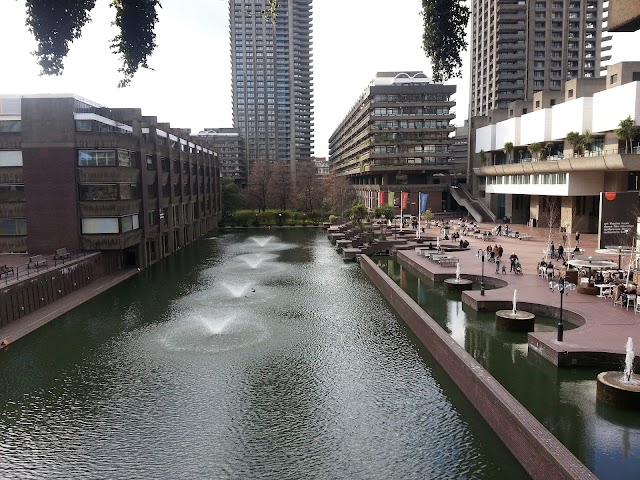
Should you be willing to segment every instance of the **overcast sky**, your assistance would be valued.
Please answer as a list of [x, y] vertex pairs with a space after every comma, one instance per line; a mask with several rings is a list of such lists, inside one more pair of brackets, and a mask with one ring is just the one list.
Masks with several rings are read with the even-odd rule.
[[[82, 37], [71, 45], [63, 75], [56, 77], [40, 76], [36, 59], [30, 53], [35, 50], [35, 42], [25, 26], [25, 7], [23, 1], [3, 0], [0, 9], [0, 62], [3, 66], [0, 78], [0, 94], [57, 93], [73, 93], [109, 107], [140, 107], [144, 115], [153, 115], [175, 127], [191, 128], [194, 133], [206, 127], [232, 127], [228, 7], [228, 0], [164, 0], [156, 30], [158, 45], [150, 61], [153, 71], [141, 70], [128, 88], [117, 89], [119, 62], [109, 49], [109, 42], [118, 32], [111, 26], [115, 13], [107, 0], [98, 0], [91, 15], [92, 21], [82, 30]], [[421, 48], [422, 19], [419, 15], [421, 0], [315, 0], [313, 4], [313, 47], [315, 150], [316, 156], [327, 156], [328, 138], [373, 77], [377, 71], [422, 70], [430, 76], [430, 65]], [[640, 32], [614, 35], [613, 61], [640, 60]], [[456, 124], [462, 124], [468, 113], [468, 52], [464, 52], [464, 78], [451, 82], [457, 85]]]

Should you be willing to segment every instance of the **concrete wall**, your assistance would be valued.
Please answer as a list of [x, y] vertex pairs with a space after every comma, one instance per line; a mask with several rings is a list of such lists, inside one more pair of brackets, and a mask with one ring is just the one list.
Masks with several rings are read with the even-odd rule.
[[417, 304], [366, 256], [361, 256], [360, 263], [362, 269], [372, 282], [403, 319], [479, 412], [531, 476], [535, 479], [592, 479], [596, 477], [500, 384]]

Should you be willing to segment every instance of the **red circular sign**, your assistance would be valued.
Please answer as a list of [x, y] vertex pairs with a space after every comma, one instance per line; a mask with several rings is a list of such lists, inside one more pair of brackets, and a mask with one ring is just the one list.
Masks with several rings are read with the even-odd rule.
[[615, 200], [616, 196], [616, 192], [606, 192], [605, 191], [604, 196], [607, 200], [611, 201]]

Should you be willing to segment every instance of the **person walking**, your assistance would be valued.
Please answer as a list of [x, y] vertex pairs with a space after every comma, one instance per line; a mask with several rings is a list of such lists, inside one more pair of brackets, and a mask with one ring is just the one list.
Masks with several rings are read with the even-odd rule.
[[580, 246], [579, 245], [580, 235], [579, 231], [576, 231], [575, 238], [576, 243], [576, 247]]
[[550, 254], [552, 259], [556, 258], [555, 257], [555, 246], [553, 241], [551, 241], [550, 244]]
[[498, 274], [500, 273], [500, 269], [501, 257], [502, 256], [496, 255], [495, 259], [496, 267], [496, 274]]
[[557, 258], [558, 260], [562, 259], [564, 261], [565, 259], [563, 255], [564, 253], [564, 249], [562, 245], [560, 245], [559, 247], [558, 245], [557, 254], [558, 254]]

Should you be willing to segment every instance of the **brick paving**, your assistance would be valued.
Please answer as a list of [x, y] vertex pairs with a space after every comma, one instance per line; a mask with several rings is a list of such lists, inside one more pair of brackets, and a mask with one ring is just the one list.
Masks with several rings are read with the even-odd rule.
[[[605, 366], [621, 362], [625, 354], [625, 347], [628, 337], [634, 338], [636, 345], [640, 345], [640, 314], [635, 314], [632, 306], [628, 309], [613, 305], [612, 300], [570, 291], [563, 299], [564, 318], [582, 326], [564, 332], [563, 342], [558, 342], [556, 332], [533, 332], [529, 334], [529, 346], [555, 364], [565, 366]], [[517, 253], [523, 268], [523, 275], [495, 273], [495, 264], [485, 262], [484, 277], [508, 282], [506, 287], [487, 290], [482, 297], [479, 290], [467, 291], [463, 293], [463, 301], [479, 309], [496, 310], [511, 307], [514, 287], [517, 291], [517, 301], [520, 306], [532, 305], [538, 314], [545, 314], [557, 318], [559, 314], [560, 292], [550, 289], [548, 280], [538, 276], [537, 264], [542, 259], [549, 233], [549, 229], [533, 228], [513, 224], [513, 230], [531, 235], [532, 239], [522, 241], [514, 238], [496, 237], [495, 243], [503, 246], [508, 273], [509, 267], [508, 257], [513, 252]], [[481, 260], [476, 257], [478, 249], [485, 249], [489, 243], [469, 236], [465, 237], [470, 243], [470, 250], [452, 253], [460, 259], [460, 276], [481, 277]], [[455, 276], [455, 267], [442, 267], [412, 250], [397, 251], [398, 257], [403, 257], [418, 266], [429, 276], [438, 280]], [[604, 257], [593, 252], [597, 247], [597, 234], [581, 234], [580, 247], [585, 249], [585, 256]], [[439, 234], [439, 228], [433, 227], [424, 235], [434, 236]], [[482, 231], [493, 229], [494, 224], [480, 224]], [[557, 246], [562, 238], [556, 229], [554, 242]], [[619, 261], [617, 257], [610, 256], [609, 260]], [[622, 258], [623, 269], [628, 260]], [[571, 237], [571, 244], [575, 243]]]

